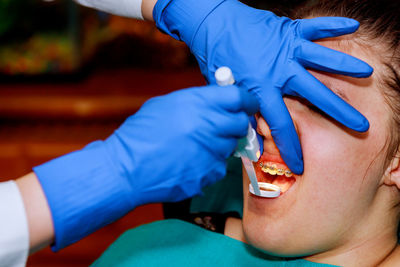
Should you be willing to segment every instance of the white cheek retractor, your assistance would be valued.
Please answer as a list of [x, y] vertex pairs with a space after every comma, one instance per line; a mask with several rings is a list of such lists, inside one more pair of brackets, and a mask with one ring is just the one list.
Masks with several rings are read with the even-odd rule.
[[[260, 156], [260, 152], [259, 145], [255, 131], [249, 123], [248, 133], [246, 137], [240, 139], [238, 143], [234, 156], [241, 157], [243, 164], [248, 175], [250, 181], [249, 190], [254, 195], [262, 197], [271, 198], [278, 197], [280, 194], [280, 187], [269, 183], [258, 182], [252, 161], [257, 162]], [[216, 81], [219, 86], [225, 86], [234, 84], [235, 82], [232, 72], [229, 67], [221, 67], [216, 70], [215, 75]]]
[[[279, 196], [281, 191], [280, 187], [269, 183], [258, 182], [258, 184], [260, 188], [260, 195], [258, 196], [269, 198], [274, 198]], [[249, 184], [249, 192], [256, 195], [253, 188], [252, 184]]]

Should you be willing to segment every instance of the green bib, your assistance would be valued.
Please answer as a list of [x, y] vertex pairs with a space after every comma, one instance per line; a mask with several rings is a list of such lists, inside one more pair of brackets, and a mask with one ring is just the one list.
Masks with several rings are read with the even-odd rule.
[[195, 225], [179, 220], [163, 220], [138, 227], [128, 231], [122, 235], [105, 251], [101, 257], [94, 262], [92, 266], [100, 267], [101, 266], [158, 266], [167, 267], [172, 266], [193, 267], [216, 266], [221, 267], [225, 266], [229, 267], [238, 266], [291, 266], [302, 267], [333, 266], [331, 265], [319, 264], [300, 259], [289, 259], [275, 258], [262, 253], [248, 245], [244, 243], [226, 236], [206, 230]]

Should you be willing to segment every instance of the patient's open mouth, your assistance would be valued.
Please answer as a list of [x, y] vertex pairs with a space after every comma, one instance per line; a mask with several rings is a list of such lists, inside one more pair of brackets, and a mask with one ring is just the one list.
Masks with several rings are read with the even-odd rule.
[[272, 184], [281, 187], [281, 193], [285, 192], [294, 184], [296, 180], [292, 173], [285, 164], [271, 161], [267, 161], [262, 156], [257, 163], [254, 163], [254, 167], [255, 169], [258, 182], [263, 182]]

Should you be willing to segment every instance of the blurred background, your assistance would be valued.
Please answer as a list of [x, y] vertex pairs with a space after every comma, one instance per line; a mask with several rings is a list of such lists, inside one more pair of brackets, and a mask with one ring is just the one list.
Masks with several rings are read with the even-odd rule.
[[[17, 178], [31, 171], [32, 167], [56, 157], [81, 148], [89, 142], [107, 137], [130, 115], [136, 112], [148, 98], [183, 88], [205, 84], [196, 63], [185, 44], [159, 32], [152, 23], [113, 16], [77, 5], [71, 0], [0, 0], [0, 182]], [[93, 262], [119, 235], [129, 228], [163, 218], [162, 204], [154, 204], [138, 208], [117, 222], [108, 226], [83, 240], [55, 254], [48, 248], [31, 256], [28, 261], [28, 266], [86, 266]], [[246, 4], [262, 8], [271, 9], [281, 14], [287, 14], [290, 8], [304, 1], [250, 1]]]

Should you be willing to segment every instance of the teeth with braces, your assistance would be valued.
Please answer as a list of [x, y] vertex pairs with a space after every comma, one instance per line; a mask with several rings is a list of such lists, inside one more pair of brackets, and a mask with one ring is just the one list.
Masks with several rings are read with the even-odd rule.
[[289, 170], [285, 170], [282, 168], [277, 168], [276, 164], [270, 164], [268, 163], [264, 164], [261, 162], [260, 161], [260, 166], [262, 171], [271, 175], [285, 175], [286, 177], [290, 177], [293, 175], [291, 171]]

